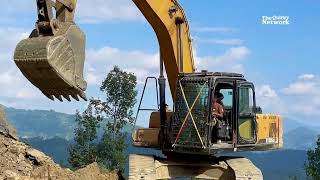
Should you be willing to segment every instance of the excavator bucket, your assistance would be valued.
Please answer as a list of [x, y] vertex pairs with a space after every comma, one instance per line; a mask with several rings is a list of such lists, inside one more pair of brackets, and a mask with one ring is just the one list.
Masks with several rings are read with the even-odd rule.
[[[42, 93], [52, 100], [54, 100], [54, 96], [62, 102], [64, 98], [71, 102], [71, 97], [79, 101], [79, 96], [85, 100], [86, 100], [85, 91], [87, 86], [83, 76], [84, 63], [85, 57], [85, 35], [73, 21], [76, 2], [76, 0], [56, 0], [56, 2], [49, 0], [37, 0], [38, 10], [38, 15], [39, 19], [36, 24], [36, 29], [33, 31], [28, 39], [23, 40], [17, 45], [14, 56], [14, 60], [16, 64], [25, 77], [34, 85], [40, 89]], [[54, 7], [56, 10], [56, 15], [54, 18], [52, 11]]]

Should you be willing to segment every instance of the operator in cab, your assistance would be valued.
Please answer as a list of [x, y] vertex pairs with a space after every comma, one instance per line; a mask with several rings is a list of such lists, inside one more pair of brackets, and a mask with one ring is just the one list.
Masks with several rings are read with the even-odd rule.
[[212, 107], [212, 127], [213, 125], [212, 134], [212, 142], [217, 143], [219, 143], [218, 136], [218, 130], [220, 125], [220, 121], [223, 119], [224, 113], [224, 108], [222, 100], [223, 102], [224, 97], [222, 93], [217, 92], [217, 93], [214, 94], [213, 102]]
[[224, 108], [223, 101], [224, 97], [222, 93], [215, 93], [214, 96], [213, 100], [213, 104], [212, 108], [213, 107], [212, 111], [213, 115], [213, 118], [218, 119], [222, 119], [223, 117], [224, 112]]

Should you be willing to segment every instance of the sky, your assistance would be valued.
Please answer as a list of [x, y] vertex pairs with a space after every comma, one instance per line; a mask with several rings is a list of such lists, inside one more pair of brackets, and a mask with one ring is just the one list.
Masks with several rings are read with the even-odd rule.
[[[257, 98], [257, 104], [261, 106], [265, 113], [272, 113], [281, 114], [284, 118], [295, 120], [308, 125], [320, 125], [320, 74], [319, 70], [320, 60], [320, 13], [319, 9], [320, 1], [314, 0], [280, 0], [257, 1], [247, 0], [231, 0], [227, 1], [217, 0], [179, 0], [185, 10], [189, 20], [195, 53], [197, 68], [199, 70], [239, 72], [244, 74], [248, 80], [255, 83]], [[144, 81], [147, 76], [158, 76], [159, 47], [155, 34], [150, 26], [135, 6], [131, 0], [78, 0], [76, 22], [87, 35], [87, 47], [86, 52], [85, 75], [88, 84], [87, 97], [102, 97], [99, 88], [102, 79], [115, 64], [127, 71], [135, 73], [138, 78], [138, 90], [140, 95]], [[50, 109], [60, 112], [72, 114], [77, 110], [83, 110], [86, 106], [87, 102], [52, 102], [45, 97], [25, 79], [15, 65], [13, 59], [14, 46], [21, 40], [27, 37], [33, 28], [36, 20], [36, 4], [34, 0], [4, 0], [0, 16], [0, 85], [1, 89], [0, 98], [0, 103], [10, 107], [29, 109]], [[289, 16], [289, 25], [263, 25], [262, 16]], [[151, 85], [148, 90], [144, 104], [149, 107], [155, 104], [154, 91]]]

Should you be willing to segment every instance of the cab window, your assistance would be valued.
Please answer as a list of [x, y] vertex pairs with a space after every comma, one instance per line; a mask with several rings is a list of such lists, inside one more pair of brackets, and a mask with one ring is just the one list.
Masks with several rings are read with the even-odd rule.
[[233, 106], [233, 89], [222, 89], [221, 88], [220, 93], [222, 93], [224, 97], [223, 102], [225, 107], [227, 107], [232, 108]]
[[254, 104], [253, 89], [250, 87], [240, 87], [239, 94], [239, 111], [240, 115], [243, 114], [248, 114], [253, 113], [254, 108]]

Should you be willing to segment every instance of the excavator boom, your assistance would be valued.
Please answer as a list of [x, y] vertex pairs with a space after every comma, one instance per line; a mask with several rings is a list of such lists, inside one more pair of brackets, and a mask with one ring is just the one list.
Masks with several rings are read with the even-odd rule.
[[194, 57], [193, 58], [192, 40], [190, 34], [189, 26], [186, 15], [179, 3], [175, 0], [133, 0], [133, 1], [143, 14], [153, 28], [157, 36], [160, 48], [160, 53], [164, 63], [166, 70], [171, 91], [172, 97], [175, 97], [176, 85], [177, 79], [179, 73], [191, 73], [195, 72]]

